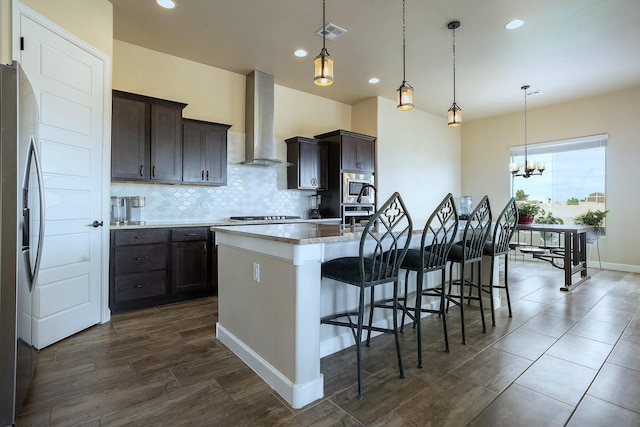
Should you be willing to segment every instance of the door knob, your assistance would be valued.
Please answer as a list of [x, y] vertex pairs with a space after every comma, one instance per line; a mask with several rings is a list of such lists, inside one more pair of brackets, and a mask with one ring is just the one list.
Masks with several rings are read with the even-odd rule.
[[93, 220], [92, 226], [95, 228], [103, 226], [103, 221], [99, 221], [95, 220], [94, 222]]

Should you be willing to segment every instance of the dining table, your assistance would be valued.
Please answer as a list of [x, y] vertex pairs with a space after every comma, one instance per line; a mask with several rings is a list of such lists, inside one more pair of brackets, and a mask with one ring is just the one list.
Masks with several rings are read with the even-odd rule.
[[[517, 231], [525, 231], [545, 233], [557, 233], [563, 237], [557, 247], [551, 247], [547, 246], [539, 247], [534, 246], [530, 252], [534, 258], [546, 261], [550, 263], [554, 266], [564, 271], [564, 284], [559, 290], [566, 291], [573, 289], [591, 278], [588, 273], [588, 269], [586, 245], [586, 232], [594, 230], [594, 226], [586, 225], [544, 224], [535, 224], [537, 223], [523, 224], [518, 223], [517, 226]], [[579, 274], [579, 278], [574, 281], [574, 275]], [[527, 251], [521, 248], [522, 253]]]

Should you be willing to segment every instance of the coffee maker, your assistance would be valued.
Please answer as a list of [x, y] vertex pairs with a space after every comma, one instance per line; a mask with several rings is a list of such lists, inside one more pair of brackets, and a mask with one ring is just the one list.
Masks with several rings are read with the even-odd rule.
[[145, 223], [141, 219], [141, 208], [145, 206], [145, 196], [129, 196], [125, 197], [117, 196], [111, 196], [111, 219], [110, 221], [111, 225], [143, 224]]
[[310, 204], [310, 208], [308, 212], [308, 218], [311, 219], [320, 219], [321, 215], [319, 210], [319, 206], [321, 201], [321, 196], [316, 194], [314, 195], [309, 196]]

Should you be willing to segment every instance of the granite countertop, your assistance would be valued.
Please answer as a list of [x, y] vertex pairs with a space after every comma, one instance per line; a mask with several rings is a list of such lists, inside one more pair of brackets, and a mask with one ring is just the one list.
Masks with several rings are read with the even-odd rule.
[[109, 229], [116, 230], [123, 230], [147, 228], [167, 228], [190, 227], [213, 227], [236, 226], [259, 225], [284, 224], [305, 223], [317, 223], [321, 224], [332, 223], [340, 223], [340, 218], [312, 219], [300, 219], [278, 220], [258, 220], [254, 221], [234, 220], [226, 218], [219, 219], [196, 221], [173, 221], [134, 223], [129, 223], [125, 225], [117, 225], [111, 224]]
[[[218, 226], [214, 225], [210, 228], [216, 232], [245, 236], [293, 244], [306, 244], [340, 242], [360, 240], [364, 226], [354, 226], [313, 222], [317, 220], [307, 220], [303, 222], [290, 223], [266, 224], [262, 223], [254, 225], [224, 226]], [[419, 227], [416, 227], [416, 222], [414, 222], [413, 239], [420, 239], [426, 221], [418, 220]], [[459, 231], [463, 231], [464, 225], [459, 225]]]
[[294, 244], [306, 244], [325, 243], [356, 240], [360, 240], [361, 234], [364, 227], [356, 227], [346, 226], [339, 224], [328, 224], [305, 222], [287, 223], [232, 226], [213, 226], [212, 230], [218, 233], [224, 233]]

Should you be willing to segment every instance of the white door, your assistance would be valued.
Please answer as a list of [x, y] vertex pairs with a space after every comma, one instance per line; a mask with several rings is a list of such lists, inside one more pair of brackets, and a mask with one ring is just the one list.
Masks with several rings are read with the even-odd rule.
[[45, 233], [40, 271], [34, 293], [33, 326], [33, 343], [36, 348], [42, 348], [95, 324], [101, 321], [103, 229], [92, 227], [93, 220], [102, 221], [103, 180], [104, 175], [102, 152], [104, 117], [104, 61], [98, 57], [26, 16], [20, 15], [20, 33], [24, 40], [24, 48], [21, 52], [20, 62], [34, 89], [40, 111], [39, 140], [45, 191]]

